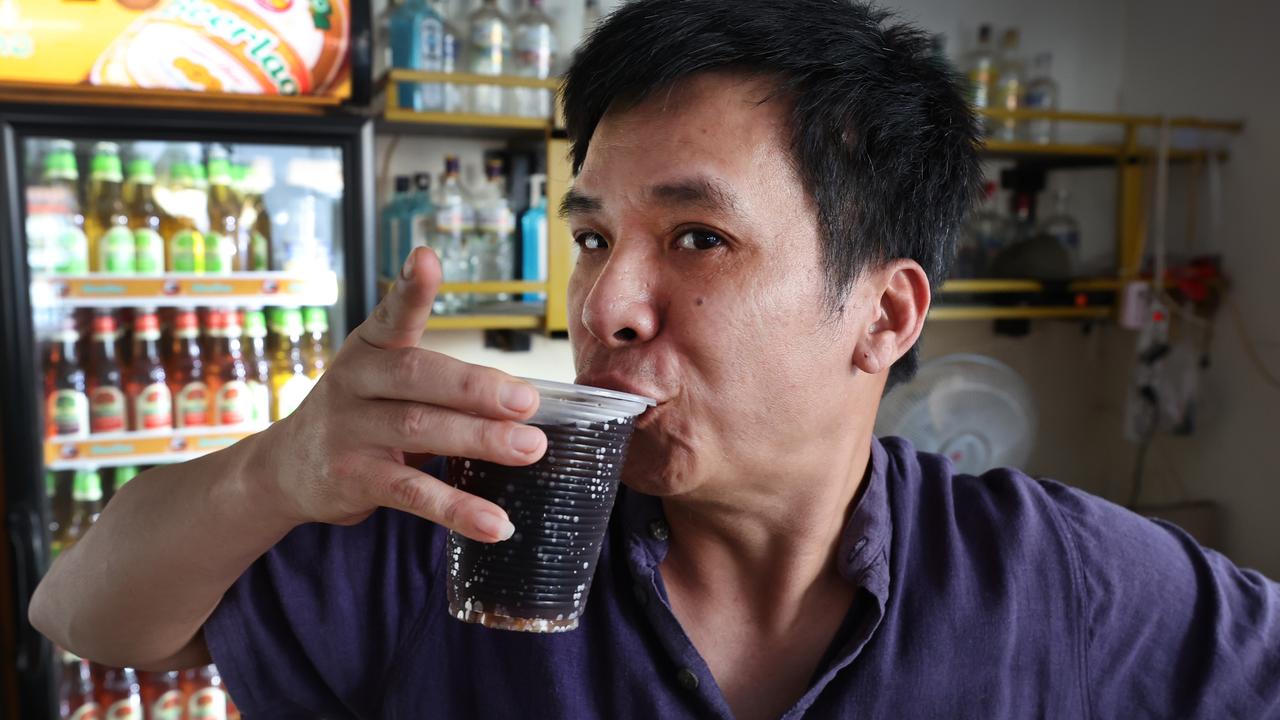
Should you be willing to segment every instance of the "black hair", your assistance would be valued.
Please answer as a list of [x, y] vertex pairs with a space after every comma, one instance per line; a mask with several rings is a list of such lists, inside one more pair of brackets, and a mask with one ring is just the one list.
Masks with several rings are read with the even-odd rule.
[[[609, 109], [625, 109], [682, 79], [704, 71], [739, 72], [773, 78], [780, 93], [791, 101], [792, 151], [796, 169], [817, 207], [828, 296], [834, 311], [862, 271], [901, 257], [919, 262], [936, 290], [951, 265], [956, 241], [981, 184], [978, 125], [961, 80], [945, 60], [934, 55], [929, 34], [907, 24], [888, 24], [892, 14], [852, 0], [631, 0], [599, 24], [576, 53], [563, 82], [564, 109], [574, 172], [581, 170], [595, 128]], [[891, 368], [888, 387], [913, 378], [920, 360], [916, 346]]]

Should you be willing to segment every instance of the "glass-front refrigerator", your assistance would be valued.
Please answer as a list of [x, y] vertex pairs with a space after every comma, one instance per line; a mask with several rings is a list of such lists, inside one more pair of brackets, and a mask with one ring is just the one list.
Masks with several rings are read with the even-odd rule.
[[340, 340], [371, 310], [374, 296], [371, 214], [370, 123], [341, 113], [314, 117], [97, 108], [0, 106], [0, 213], [0, 427], [4, 513], [9, 552], [3, 562], [7, 665], [21, 718], [116, 717], [186, 717], [234, 717], [234, 702], [221, 690], [217, 667], [157, 675], [95, 665], [49, 643], [27, 624], [27, 601], [51, 562], [83, 536], [120, 487], [151, 466], [179, 462], [226, 446], [292, 413], [320, 377]]

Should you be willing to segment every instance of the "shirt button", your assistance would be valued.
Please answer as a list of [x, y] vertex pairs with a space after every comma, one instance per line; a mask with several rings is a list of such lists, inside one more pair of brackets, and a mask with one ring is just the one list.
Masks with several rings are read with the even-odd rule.
[[642, 607], [646, 606], [649, 598], [645, 587], [643, 583], [638, 580], [633, 586], [633, 590], [636, 601]]
[[690, 668], [683, 668], [678, 672], [677, 679], [682, 688], [691, 691], [696, 690], [699, 686], [699, 680], [695, 673]]
[[649, 534], [654, 540], [661, 541], [666, 541], [669, 537], [669, 527], [665, 521], [661, 520], [654, 520], [649, 525]]

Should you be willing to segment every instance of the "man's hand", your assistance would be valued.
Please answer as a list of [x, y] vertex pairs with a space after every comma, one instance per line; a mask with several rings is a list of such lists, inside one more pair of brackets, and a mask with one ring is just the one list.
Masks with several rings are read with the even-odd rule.
[[481, 541], [505, 540], [514, 530], [503, 509], [404, 464], [406, 454], [448, 455], [482, 459], [513, 466], [532, 464], [544, 454], [547, 440], [539, 429], [520, 424], [537, 410], [538, 394], [533, 387], [495, 369], [473, 365], [418, 347], [442, 278], [438, 259], [431, 250], [419, 247], [409, 255], [399, 281], [368, 318], [349, 337], [313, 391], [293, 414], [271, 427], [258, 445], [265, 453], [271, 494], [280, 511], [292, 523], [318, 522], [349, 524], [361, 521], [381, 505], [406, 511]]

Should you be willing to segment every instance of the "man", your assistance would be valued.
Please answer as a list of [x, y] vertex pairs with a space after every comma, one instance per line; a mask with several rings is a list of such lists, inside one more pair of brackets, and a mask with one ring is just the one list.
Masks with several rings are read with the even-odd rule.
[[446, 617], [445, 529], [497, 543], [515, 531], [501, 509], [406, 465], [406, 454], [462, 455], [516, 465], [534, 463], [546, 446], [540, 430], [521, 426], [538, 401], [527, 384], [416, 347], [441, 273], [429, 251], [412, 254], [394, 291], [346, 342], [322, 381], [294, 415], [237, 446], [182, 466], [150, 470], [121, 490], [89, 535], [61, 558], [37, 591], [31, 620], [58, 643], [103, 663], [159, 669], [216, 661], [248, 717], [647, 717], [1280, 717], [1280, 587], [1199, 547], [1183, 533], [1057, 484], [998, 469], [979, 477], [953, 475], [947, 460], [871, 434], [885, 385], [913, 374], [917, 339], [979, 179], [974, 119], [952, 75], [929, 52], [925, 35], [848, 0], [637, 0], [610, 17], [575, 58], [564, 93], [577, 180], [563, 207], [580, 250], [570, 289], [571, 337], [580, 382], [650, 395], [660, 403], [640, 418], [608, 536], [580, 628], [554, 636], [495, 631]]

